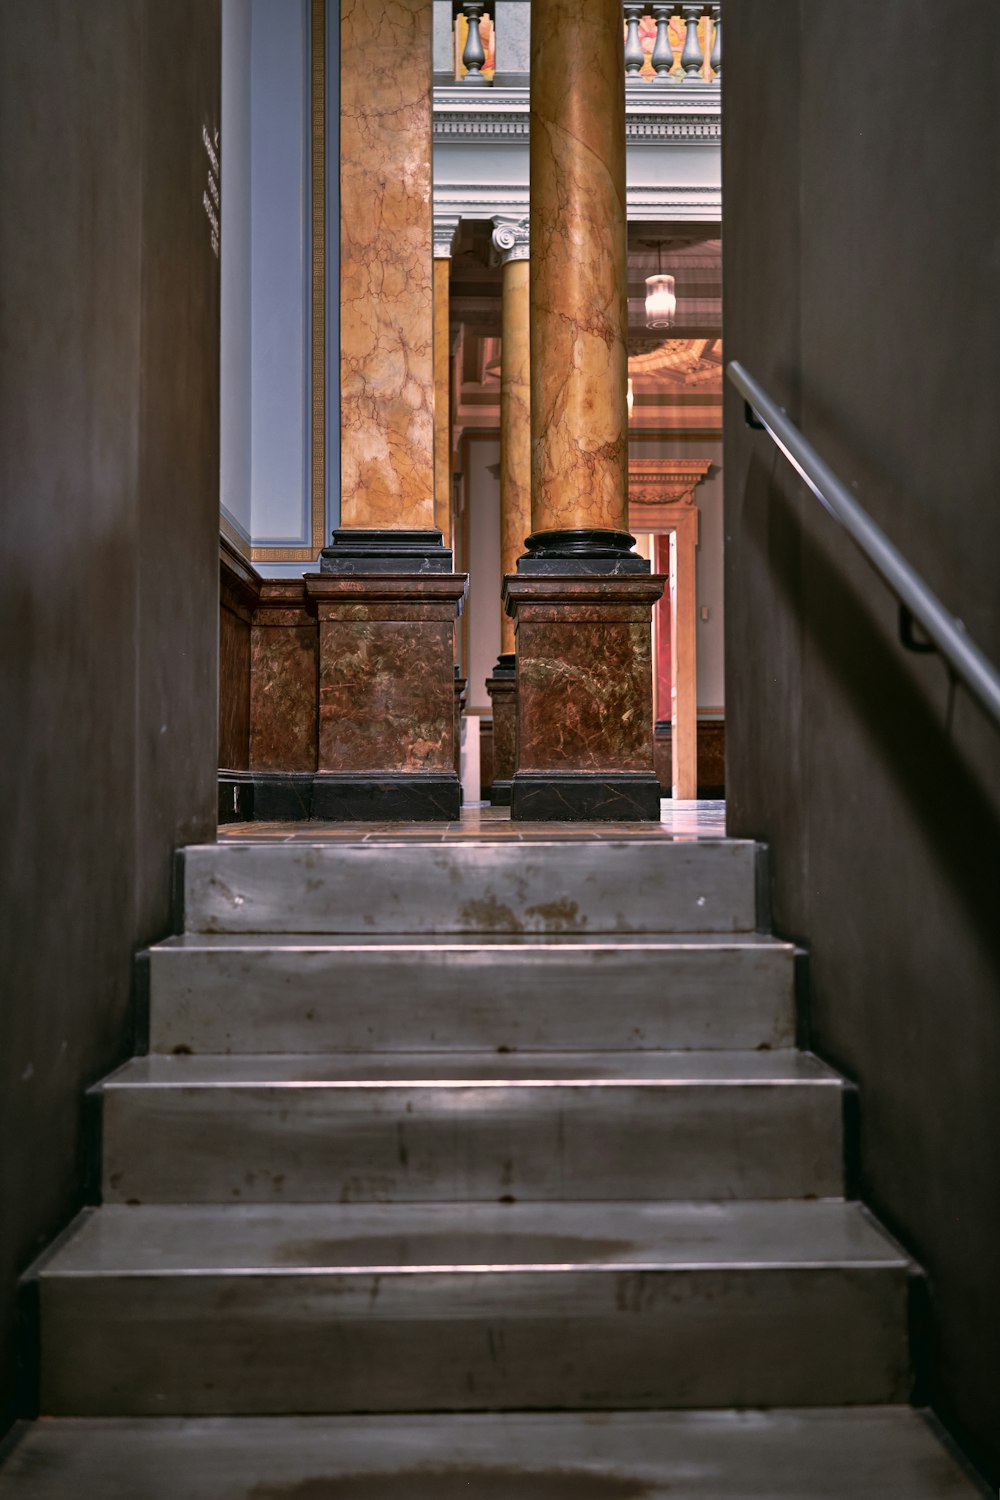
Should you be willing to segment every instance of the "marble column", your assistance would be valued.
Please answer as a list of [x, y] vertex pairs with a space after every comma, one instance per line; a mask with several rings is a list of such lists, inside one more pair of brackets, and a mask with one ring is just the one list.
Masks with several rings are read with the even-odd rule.
[[441, 532], [445, 545], [452, 547], [451, 446], [450, 278], [452, 243], [457, 221], [434, 223], [433, 248], [434, 366], [434, 525]]
[[600, 529], [616, 535], [627, 531], [627, 272], [624, 75], [621, 5], [614, 0], [532, 0], [530, 198], [533, 235], [531, 269], [532, 528], [538, 533]]
[[433, 460], [434, 414], [432, 227], [432, 0], [380, 0], [376, 6], [345, 0], [341, 7], [340, 178], [341, 517], [344, 528], [430, 530], [434, 521]]
[[530, 310], [532, 531], [515, 573], [505, 577], [504, 603], [515, 623], [517, 648], [517, 763], [512, 790], [512, 817], [523, 818], [653, 819], [659, 817], [659, 785], [653, 769], [651, 610], [665, 582], [636, 552], [627, 528], [627, 276], [624, 59], [621, 0], [531, 0], [531, 213]]
[[340, 159], [341, 523], [321, 555], [321, 573], [305, 577], [306, 592], [319, 619], [317, 815], [350, 818], [452, 819], [458, 815], [461, 787], [455, 770], [454, 625], [468, 582], [453, 572], [452, 555], [436, 522], [434, 449], [435, 431], [434, 296], [432, 193], [432, 0], [380, 0], [376, 6], [341, 0]]
[[[502, 266], [501, 392], [500, 413], [500, 512], [501, 578], [514, 572], [531, 528], [531, 442], [529, 304], [529, 220], [510, 221], [494, 220], [493, 248]], [[501, 604], [501, 655], [487, 685], [493, 708], [494, 740], [494, 766], [491, 800], [495, 805], [509, 805], [515, 765], [516, 723], [516, 679], [514, 622]]]

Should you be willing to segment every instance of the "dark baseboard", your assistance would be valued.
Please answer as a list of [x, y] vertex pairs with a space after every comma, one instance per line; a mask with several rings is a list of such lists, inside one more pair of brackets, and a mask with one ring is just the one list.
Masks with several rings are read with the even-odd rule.
[[456, 773], [369, 776], [328, 773], [313, 777], [312, 818], [333, 820], [455, 821], [460, 817], [461, 783]]
[[250, 772], [242, 771], [220, 770], [218, 780], [218, 825], [236, 822], [252, 821], [254, 817], [254, 801], [255, 793], [254, 778]]
[[658, 821], [660, 816], [660, 785], [655, 775], [643, 773], [583, 773], [556, 775], [536, 773], [516, 773], [512, 785], [511, 817], [516, 821], [606, 821], [615, 822]]
[[374, 775], [300, 772], [296, 773], [222, 771], [219, 777], [219, 822], [296, 822], [312, 820], [345, 821], [456, 821], [460, 815], [461, 787], [457, 774]]
[[509, 807], [511, 803], [512, 791], [512, 780], [494, 780], [490, 786], [489, 799], [493, 806]]

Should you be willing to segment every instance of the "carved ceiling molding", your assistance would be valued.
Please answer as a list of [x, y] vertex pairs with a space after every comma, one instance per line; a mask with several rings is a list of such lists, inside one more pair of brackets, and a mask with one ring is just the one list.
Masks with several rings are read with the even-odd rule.
[[[672, 142], [718, 148], [721, 143], [721, 96], [719, 88], [710, 84], [694, 88], [687, 84], [664, 89], [651, 86], [628, 91], [626, 107], [626, 134], [628, 145], [657, 146]], [[459, 84], [434, 87], [433, 130], [435, 144], [487, 140], [495, 144], [527, 144], [529, 133], [530, 95], [527, 87], [470, 88]]]
[[[524, 219], [529, 213], [528, 154], [524, 151], [522, 180], [507, 182], [455, 182], [435, 181], [433, 197], [434, 217], [439, 220], [454, 219], [488, 220], [498, 216], [507, 219]], [[629, 187], [627, 194], [627, 217], [629, 221], [716, 222], [721, 218], [721, 189], [716, 185], [667, 184]]]
[[[707, 475], [712, 465], [712, 460], [692, 459], [630, 459], [628, 477], [630, 509], [647, 506], [693, 506], [696, 489]], [[639, 523], [641, 512], [633, 518]]]

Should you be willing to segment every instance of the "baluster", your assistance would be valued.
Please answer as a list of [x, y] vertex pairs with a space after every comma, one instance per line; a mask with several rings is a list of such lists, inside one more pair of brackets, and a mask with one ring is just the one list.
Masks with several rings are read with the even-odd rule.
[[682, 4], [680, 8], [687, 28], [686, 37], [681, 57], [681, 63], [684, 73], [684, 83], [699, 81], [704, 60], [701, 46], [698, 35], [698, 24], [705, 5], [700, 4]]
[[675, 60], [669, 34], [669, 23], [675, 7], [674, 3], [654, 3], [651, 7], [652, 14], [657, 24], [657, 33], [651, 59], [658, 81], [668, 81]]
[[487, 81], [481, 71], [486, 56], [480, 33], [479, 23], [485, 9], [485, 0], [462, 0], [462, 11], [468, 23], [468, 34], [462, 57], [462, 62], [467, 70], [462, 81], [468, 85], [485, 85]]
[[715, 29], [710, 61], [710, 65], [714, 71], [716, 83], [721, 81], [722, 54], [722, 35], [721, 31], [722, 19], [722, 3], [713, 3], [710, 8]]
[[646, 3], [624, 3], [624, 16], [627, 23], [627, 33], [624, 54], [626, 75], [636, 76], [640, 73], [645, 59], [639, 34], [639, 21], [647, 9]]

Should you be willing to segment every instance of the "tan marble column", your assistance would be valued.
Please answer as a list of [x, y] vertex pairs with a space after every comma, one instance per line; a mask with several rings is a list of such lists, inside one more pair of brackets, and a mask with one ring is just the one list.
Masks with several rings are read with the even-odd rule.
[[432, 203], [432, 0], [342, 0], [340, 91], [341, 526], [348, 528], [431, 529], [434, 525], [434, 423]]
[[317, 769], [310, 802], [314, 817], [449, 820], [458, 816], [461, 785], [455, 767], [454, 625], [468, 582], [452, 572], [452, 555], [435, 524], [435, 407], [432, 176], [432, 0], [342, 0], [340, 123], [341, 219], [341, 525], [321, 555], [321, 573], [305, 577], [306, 596], [319, 621]]
[[[492, 243], [502, 265], [501, 399], [500, 404], [500, 488], [501, 576], [514, 572], [532, 526], [531, 499], [531, 385], [529, 311], [529, 220], [510, 223], [496, 220]], [[515, 652], [513, 620], [502, 610], [501, 655]]]
[[[494, 219], [493, 248], [502, 265], [501, 396], [500, 409], [500, 517], [501, 579], [515, 571], [531, 528], [531, 445], [529, 299], [529, 219], [509, 221]], [[516, 682], [514, 621], [501, 605], [501, 654], [487, 685], [493, 709], [494, 762], [491, 801], [496, 805], [509, 805], [516, 758]]]
[[697, 613], [696, 552], [698, 529], [698, 510], [692, 506], [684, 509], [689, 521], [670, 533], [672, 790], [674, 799], [694, 799], [697, 795]]
[[625, 119], [622, 8], [619, 0], [532, 0], [531, 33], [530, 203], [532, 227], [531, 310], [532, 532], [572, 529], [627, 530], [627, 336]]
[[441, 532], [446, 547], [452, 544], [451, 490], [450, 335], [449, 330], [450, 254], [441, 254], [442, 246], [436, 242], [433, 266], [434, 329], [434, 525]]
[[651, 610], [665, 583], [635, 551], [627, 527], [627, 278], [624, 47], [621, 0], [531, 0], [531, 209], [530, 313], [532, 530], [526, 552], [504, 581], [504, 602], [516, 628], [517, 714], [516, 766], [511, 802], [513, 819], [651, 820], [659, 817], [659, 786], [653, 767]]

